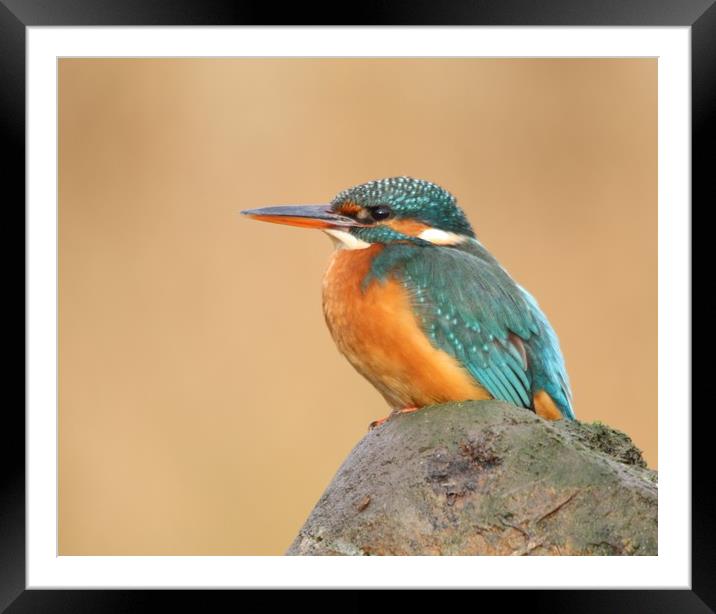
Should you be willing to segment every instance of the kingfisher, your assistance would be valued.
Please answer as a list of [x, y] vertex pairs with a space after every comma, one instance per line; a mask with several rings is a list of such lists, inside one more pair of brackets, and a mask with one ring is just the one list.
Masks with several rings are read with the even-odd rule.
[[457, 401], [496, 399], [525, 408], [548, 420], [574, 419], [571, 390], [558, 337], [533, 296], [515, 281], [478, 239], [471, 225], [452, 193], [429, 181], [408, 177], [391, 177], [361, 184], [340, 192], [329, 204], [272, 206], [241, 212], [255, 220], [323, 230], [336, 245], [323, 280], [322, 301], [325, 320], [339, 351], [383, 396], [392, 410], [388, 416], [371, 424], [372, 428], [397, 414], [416, 411], [424, 406]]

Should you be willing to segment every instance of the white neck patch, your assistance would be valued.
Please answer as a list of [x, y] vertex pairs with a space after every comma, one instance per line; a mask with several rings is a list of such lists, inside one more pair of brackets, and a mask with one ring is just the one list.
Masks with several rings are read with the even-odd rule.
[[[466, 241], [469, 237], [455, 233], [445, 231], [435, 228], [428, 228], [419, 234], [418, 238], [429, 242], [436, 245], [450, 246], [460, 244]], [[370, 247], [373, 244], [360, 240], [349, 232], [335, 229], [325, 229], [324, 232], [330, 236], [338, 249], [358, 250]]]
[[419, 234], [418, 238], [427, 241], [436, 245], [443, 245], [447, 246], [460, 244], [466, 241], [468, 237], [455, 233], [445, 231], [435, 228], [428, 228]]
[[358, 250], [370, 247], [372, 244], [361, 240], [354, 236], [350, 232], [334, 229], [326, 229], [323, 231], [332, 238], [335, 245], [338, 249]]

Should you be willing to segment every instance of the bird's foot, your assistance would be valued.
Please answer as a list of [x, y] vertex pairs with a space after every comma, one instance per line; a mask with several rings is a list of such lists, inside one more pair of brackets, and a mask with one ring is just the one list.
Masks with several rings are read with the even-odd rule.
[[418, 410], [419, 408], [415, 406], [409, 406], [401, 409], [394, 413], [401, 414], [412, 413]]
[[386, 416], [386, 417], [376, 420], [372, 421], [369, 426], [370, 431], [371, 430], [381, 425], [388, 420], [390, 416]]
[[411, 413], [417, 411], [419, 408], [415, 406], [408, 406], [394, 411], [389, 415], [383, 418], [374, 421], [370, 423], [369, 428], [371, 430], [383, 424], [393, 416], [398, 414], [402, 414]]

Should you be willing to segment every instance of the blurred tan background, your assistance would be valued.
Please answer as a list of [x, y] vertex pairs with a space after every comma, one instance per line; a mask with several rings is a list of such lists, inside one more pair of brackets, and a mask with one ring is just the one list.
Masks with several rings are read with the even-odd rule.
[[518, 281], [535, 295], [558, 332], [573, 385], [578, 419], [603, 421], [630, 434], [654, 468], [657, 461], [657, 67], [654, 59], [62, 59], [59, 63], [59, 554], [234, 555], [283, 554], [345, 455], [366, 431], [370, 421], [388, 413], [383, 400], [339, 355], [322, 320], [320, 283], [332, 247], [328, 238], [315, 231], [256, 223], [238, 216], [241, 209], [274, 204], [325, 202], [341, 189], [372, 179], [404, 174], [434, 181], [453, 192], [472, 220], [479, 237]]

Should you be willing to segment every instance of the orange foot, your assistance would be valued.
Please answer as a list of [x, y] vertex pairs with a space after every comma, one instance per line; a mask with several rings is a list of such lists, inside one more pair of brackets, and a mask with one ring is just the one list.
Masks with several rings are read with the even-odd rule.
[[386, 416], [386, 417], [372, 421], [369, 426], [370, 431], [371, 430], [381, 425], [388, 420], [390, 416]]
[[419, 408], [415, 406], [409, 406], [401, 409], [395, 412], [399, 414], [412, 413], [418, 410]]
[[371, 430], [383, 424], [394, 415], [401, 414], [416, 412], [419, 408], [415, 406], [409, 406], [398, 410], [396, 410], [389, 415], [383, 418], [374, 421], [370, 423], [369, 428]]

